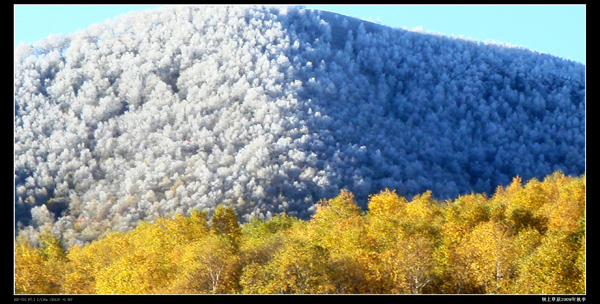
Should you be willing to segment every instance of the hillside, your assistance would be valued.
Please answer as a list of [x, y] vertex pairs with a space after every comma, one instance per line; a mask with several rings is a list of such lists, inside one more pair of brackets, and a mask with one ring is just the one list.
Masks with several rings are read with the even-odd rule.
[[220, 202], [233, 207], [243, 220], [284, 212], [307, 219], [315, 210], [318, 199], [335, 197], [343, 188], [354, 192], [359, 205], [365, 208], [368, 195], [389, 187], [407, 198], [429, 189], [442, 200], [474, 191], [492, 193], [497, 185], [507, 185], [515, 175], [540, 178], [558, 169], [571, 176], [585, 173], [585, 65], [499, 43], [484, 43], [382, 26], [337, 14], [294, 7], [189, 7], [177, 6], [125, 15], [70, 35], [50, 37], [33, 45], [21, 45], [15, 51], [15, 222], [21, 233], [35, 237], [36, 231], [48, 228], [73, 244], [91, 241], [111, 229], [128, 230], [144, 220], [205, 209], [211, 212]]

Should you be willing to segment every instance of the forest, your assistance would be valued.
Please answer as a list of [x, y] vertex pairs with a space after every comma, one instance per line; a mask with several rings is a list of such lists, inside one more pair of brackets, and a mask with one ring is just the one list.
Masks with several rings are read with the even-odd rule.
[[388, 188], [369, 197], [368, 209], [364, 211], [357, 204], [351, 191], [343, 190], [334, 198], [320, 200], [313, 216], [305, 221], [282, 212], [268, 219], [254, 218], [240, 225], [232, 207], [220, 204], [209, 217], [206, 210], [194, 210], [188, 217], [181, 214], [142, 223], [129, 232], [113, 232], [86, 245], [68, 244], [47, 230], [40, 234], [39, 246], [22, 237], [15, 243], [15, 293], [20, 294], [350, 294], [451, 294], [455, 293], [518, 294], [586, 294], [585, 176], [571, 177], [557, 171], [541, 180], [534, 178], [524, 183], [517, 175], [507, 187], [499, 186], [491, 196], [479, 193], [461, 195], [453, 200], [437, 201], [429, 190], [409, 200]]
[[127, 232], [143, 223], [180, 214], [189, 216], [193, 210], [206, 210], [210, 216], [220, 203], [232, 207], [241, 223], [256, 218], [267, 220], [282, 212], [307, 221], [318, 211], [318, 200], [335, 198], [343, 188], [354, 194], [357, 205], [366, 210], [370, 195], [389, 188], [409, 200], [429, 189], [436, 200], [453, 199], [473, 192], [492, 194], [497, 186], [508, 186], [513, 176], [541, 179], [557, 170], [576, 177], [585, 173], [585, 65], [565, 59], [498, 42], [470, 40], [403, 28], [393, 28], [329, 12], [294, 6], [218, 6], [177, 6], [126, 14], [66, 35], [52, 35], [36, 43], [17, 46], [14, 57], [14, 180], [15, 234], [38, 246], [40, 232], [49, 231], [70, 243], [85, 245], [116, 231]]

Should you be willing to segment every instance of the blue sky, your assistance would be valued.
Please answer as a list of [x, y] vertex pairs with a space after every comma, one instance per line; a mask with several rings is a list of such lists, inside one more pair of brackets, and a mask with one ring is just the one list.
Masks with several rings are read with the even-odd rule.
[[[383, 24], [394, 27], [404, 26], [410, 28], [422, 26], [424, 31], [434, 31], [447, 35], [462, 36], [481, 41], [491, 40], [523, 46], [527, 48], [571, 59], [585, 64], [586, 60], [585, 46], [586, 42], [586, 7], [582, 5], [410, 5], [306, 5], [306, 7], [322, 9], [373, 21], [379, 20]], [[14, 5], [15, 22], [14, 26], [15, 46], [21, 42], [32, 43], [53, 34], [68, 34], [87, 27], [91, 24], [104, 21], [133, 10], [141, 10], [161, 7], [159, 5]]]

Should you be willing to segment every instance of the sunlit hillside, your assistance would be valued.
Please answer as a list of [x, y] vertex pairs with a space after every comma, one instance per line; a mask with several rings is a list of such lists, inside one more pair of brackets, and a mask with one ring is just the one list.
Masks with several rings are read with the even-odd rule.
[[353, 193], [358, 206], [366, 210], [369, 195], [387, 188], [409, 199], [430, 189], [435, 199], [454, 199], [469, 192], [492, 194], [499, 185], [507, 186], [514, 176], [540, 179], [558, 169], [570, 176], [585, 174], [585, 65], [501, 43], [484, 43], [380, 25], [332, 13], [293, 7], [234, 6], [176, 6], [124, 15], [66, 36], [51, 36], [32, 45], [21, 45], [15, 50], [14, 93], [15, 228], [18, 234], [38, 245], [40, 231], [49, 231], [67, 244], [86, 244], [113, 231], [129, 231], [144, 222], [205, 209], [210, 217], [219, 203], [232, 208], [244, 223], [254, 217], [268, 219], [282, 212], [307, 220], [318, 210], [318, 200], [336, 197], [343, 188]]

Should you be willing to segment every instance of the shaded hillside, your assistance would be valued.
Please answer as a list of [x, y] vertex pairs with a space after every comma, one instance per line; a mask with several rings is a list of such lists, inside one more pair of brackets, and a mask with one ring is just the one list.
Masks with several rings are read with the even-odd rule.
[[507, 185], [513, 176], [540, 177], [559, 169], [566, 174], [579, 175], [585, 172], [585, 66], [552, 56], [500, 44], [476, 42], [382, 26], [336, 14], [293, 7], [176, 7], [127, 14], [67, 36], [52, 36], [31, 46], [18, 46], [15, 57], [15, 208], [20, 230], [32, 232], [45, 227], [75, 243], [92, 240], [110, 229], [129, 230], [142, 220], [202, 209], [212, 211], [219, 202], [233, 206], [242, 217], [266, 216], [283, 211], [305, 218], [314, 212], [317, 200], [336, 196], [343, 187], [352, 191], [363, 208], [368, 195], [387, 187], [409, 197], [429, 189], [441, 198], [452, 198], [471, 191], [492, 193], [497, 185]]

